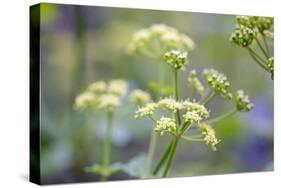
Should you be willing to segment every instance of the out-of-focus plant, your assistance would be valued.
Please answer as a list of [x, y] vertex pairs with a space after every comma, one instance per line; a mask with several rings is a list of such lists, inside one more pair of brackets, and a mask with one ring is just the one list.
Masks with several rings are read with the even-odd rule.
[[[203, 77], [207, 83], [208, 90], [198, 78], [195, 70], [191, 71], [187, 80], [193, 89], [201, 96], [201, 100], [197, 101], [190, 99], [181, 99], [178, 84], [178, 73], [183, 70], [188, 63], [188, 50], [192, 49], [194, 44], [191, 39], [185, 40], [180, 39], [184, 35], [179, 33], [176, 29], [163, 25], [155, 25], [145, 29], [141, 30], [135, 34], [132, 41], [129, 46], [130, 51], [136, 52], [140, 52], [151, 57], [157, 58], [163, 62], [163, 66], [168, 66], [170, 71], [169, 73], [173, 79], [173, 96], [165, 97], [160, 99], [156, 99], [156, 102], [151, 101], [139, 108], [136, 112], [135, 118], [138, 119], [145, 117], [149, 118], [155, 124], [154, 131], [162, 136], [167, 136], [171, 137], [170, 143], [166, 150], [153, 170], [152, 171], [148, 164], [149, 174], [144, 177], [158, 176], [163, 168], [161, 176], [166, 177], [170, 168], [177, 146], [180, 140], [202, 142], [210, 146], [213, 151], [216, 151], [216, 147], [220, 140], [216, 138], [215, 130], [210, 126], [236, 112], [243, 112], [250, 111], [253, 106], [248, 97], [243, 91], [238, 91], [236, 95], [236, 105], [234, 109], [227, 113], [215, 118], [210, 119], [210, 111], [206, 108], [215, 96], [220, 96], [228, 100], [232, 100], [234, 95], [229, 91], [230, 83], [225, 75], [213, 69], [205, 69], [203, 72]], [[153, 133], [152, 135], [148, 155], [150, 157], [151, 148], [155, 149], [156, 143], [153, 139]], [[189, 130], [195, 127], [198, 133], [191, 134]], [[171, 40], [163, 40], [164, 35], [168, 35]], [[147, 157], [147, 163], [151, 164], [152, 158]]]
[[98, 174], [101, 176], [101, 180], [105, 181], [111, 175], [119, 171], [120, 167], [119, 163], [110, 164], [111, 150], [111, 141], [114, 112], [119, 108], [122, 103], [122, 97], [126, 94], [128, 89], [127, 82], [119, 79], [114, 79], [116, 80], [111, 80], [107, 83], [102, 81], [95, 82], [88, 86], [87, 90], [76, 97], [74, 107], [77, 110], [82, 111], [86, 113], [99, 110], [104, 112], [106, 114], [107, 124], [106, 130], [104, 138], [103, 159], [102, 164], [95, 164], [90, 167], [86, 167], [85, 171], [92, 173]]
[[[231, 34], [230, 40], [235, 44], [243, 48], [246, 48], [253, 59], [258, 65], [271, 74], [271, 78], [274, 79], [274, 61], [273, 52], [270, 47], [268, 41], [273, 41], [274, 37], [274, 19], [271, 17], [246, 16], [245, 16], [237, 16], [236, 19], [237, 25], [235, 31]], [[256, 51], [257, 47], [259, 50], [259, 52]]]

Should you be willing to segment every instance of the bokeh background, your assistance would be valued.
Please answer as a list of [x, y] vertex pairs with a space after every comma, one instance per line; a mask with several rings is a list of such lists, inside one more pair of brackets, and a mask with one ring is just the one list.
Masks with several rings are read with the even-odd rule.
[[[84, 172], [85, 167], [102, 161], [102, 143], [105, 124], [105, 118], [104, 113], [98, 112], [85, 114], [74, 110], [73, 105], [76, 96], [80, 93], [91, 83], [95, 81], [117, 78], [128, 80], [130, 89], [139, 88], [146, 90], [149, 82], [158, 80], [160, 63], [140, 55], [130, 55], [126, 54], [126, 48], [134, 32], [140, 29], [158, 23], [169, 25], [190, 36], [195, 42], [195, 50], [189, 54], [190, 63], [187, 69], [181, 76], [181, 96], [188, 96], [190, 89], [187, 85], [186, 78], [189, 70], [195, 68], [199, 72], [204, 68], [214, 68], [223, 72], [228, 76], [233, 91], [242, 88], [248, 93], [255, 105], [254, 109], [249, 113], [240, 113], [216, 125], [217, 137], [222, 140], [218, 147], [218, 151], [213, 152], [204, 144], [183, 141], [179, 145], [170, 172], [170, 176], [191, 176], [249, 172], [273, 170], [273, 82], [268, 74], [253, 62], [247, 51], [230, 43], [229, 38], [231, 33], [235, 27], [235, 15], [224, 15], [167, 11], [69, 5], [49, 4], [41, 4], [41, 122], [41, 178], [43, 184], [94, 181], [99, 181], [99, 176]], [[144, 120], [134, 121], [135, 107], [128, 104], [129, 97], [125, 96], [125, 104], [119, 109], [115, 116], [112, 144], [112, 161], [126, 162], [138, 154], [147, 152], [152, 126], [151, 122]], [[233, 104], [218, 97], [210, 105], [211, 113], [213, 117], [232, 108]], [[168, 144], [168, 137], [161, 137], [158, 141], [155, 164]], [[110, 180], [130, 179], [134, 178], [122, 172], [111, 176]], [[171, 75], [166, 74], [166, 82], [171, 82]]]

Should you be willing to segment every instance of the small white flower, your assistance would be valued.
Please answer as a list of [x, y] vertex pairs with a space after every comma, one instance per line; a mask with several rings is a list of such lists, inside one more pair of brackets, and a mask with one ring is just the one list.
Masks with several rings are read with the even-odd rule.
[[180, 102], [175, 101], [173, 98], [165, 98], [161, 100], [158, 103], [159, 107], [170, 110], [174, 112], [178, 111], [176, 110], [181, 110], [183, 107], [182, 103]]
[[211, 145], [210, 146], [213, 151], [216, 151], [216, 145], [221, 141], [217, 139], [215, 133], [214, 129], [210, 126], [206, 124], [200, 124], [198, 125], [201, 131], [201, 134], [204, 136], [204, 140], [207, 145]]
[[156, 128], [154, 128], [154, 131], [159, 132], [162, 137], [166, 131], [167, 132], [173, 134], [176, 132], [176, 123], [175, 119], [173, 119], [165, 117], [162, 116], [159, 121], [158, 119], [156, 123]]
[[202, 119], [202, 118], [197, 111], [187, 111], [183, 116], [184, 121], [192, 124], [193, 123], [197, 123], [201, 121]]
[[187, 100], [186, 100], [181, 104], [183, 104], [183, 108], [188, 112], [188, 111], [191, 112], [195, 111], [195, 112], [203, 118], [205, 118], [209, 117], [209, 113], [207, 109], [205, 108], [206, 107], [195, 102], [191, 102]]
[[149, 103], [144, 106], [140, 108], [136, 111], [135, 119], [141, 118], [147, 116], [149, 116], [153, 115], [153, 114], [158, 107], [158, 104], [154, 103]]

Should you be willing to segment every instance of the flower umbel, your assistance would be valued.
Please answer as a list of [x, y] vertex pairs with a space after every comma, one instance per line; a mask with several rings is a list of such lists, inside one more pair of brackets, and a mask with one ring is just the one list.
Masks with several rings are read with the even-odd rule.
[[176, 123], [175, 119], [173, 119], [165, 117], [162, 116], [159, 120], [157, 120], [156, 124], [156, 128], [154, 128], [154, 131], [159, 132], [160, 132], [160, 135], [163, 136], [165, 132], [173, 134], [177, 133], [176, 132]]
[[126, 81], [119, 79], [113, 79], [115, 80], [111, 80], [108, 85], [108, 92], [114, 94], [118, 96], [123, 96], [127, 93], [128, 85]]
[[183, 106], [181, 102], [178, 102], [172, 98], [165, 98], [161, 100], [157, 103], [159, 106], [160, 107], [164, 109], [165, 109], [175, 112], [178, 110], [180, 110], [184, 107]]
[[193, 71], [190, 71], [189, 75], [187, 79], [187, 80], [190, 85], [195, 91], [201, 95], [203, 95], [205, 91], [205, 89], [203, 85], [199, 79], [198, 80], [197, 74], [195, 70], [191, 70]]
[[147, 103], [151, 100], [151, 98], [149, 94], [149, 93], [146, 92], [139, 89], [137, 89], [133, 91], [132, 92], [130, 96], [130, 98], [131, 102], [132, 102], [138, 105], [143, 105]]
[[206, 124], [203, 123], [198, 125], [200, 130], [201, 130], [201, 134], [204, 136], [204, 140], [207, 145], [211, 145], [210, 146], [213, 151], [216, 151], [217, 150], [216, 145], [221, 141], [217, 139], [215, 134], [215, 130], [210, 126]]
[[214, 89], [216, 93], [220, 94], [222, 96], [227, 99], [231, 99], [232, 98], [232, 94], [231, 93], [227, 91], [230, 85], [230, 84], [227, 79], [227, 78], [224, 74], [220, 73], [217, 71], [213, 69], [206, 69], [203, 71], [203, 75], [209, 86], [213, 88]]
[[158, 104], [154, 103], [149, 103], [144, 106], [140, 108], [136, 111], [135, 119], [137, 119], [147, 116], [152, 116], [155, 111], [158, 107]]
[[130, 53], [134, 53], [139, 52], [145, 55], [149, 56], [153, 56], [158, 58], [164, 54], [167, 50], [176, 49], [186, 50], [191, 51], [194, 47], [194, 43], [190, 37], [186, 35], [179, 32], [179, 31], [172, 27], [162, 24], [156, 24], [147, 28], [139, 30], [134, 34], [132, 39], [128, 46], [128, 50]]
[[246, 27], [242, 25], [234, 31], [231, 36], [230, 39], [233, 43], [239, 46], [244, 47], [248, 47], [252, 43], [256, 36], [256, 32], [254, 31], [250, 28]]
[[99, 81], [95, 82], [90, 85], [89, 84], [88, 91], [95, 93], [100, 93], [105, 92], [106, 88], [107, 88], [107, 84], [103, 81]]
[[236, 94], [236, 107], [238, 111], [243, 112], [247, 112], [251, 110], [254, 106], [254, 105], [249, 99], [248, 95], [245, 95], [244, 91], [242, 90], [238, 90]]
[[271, 77], [273, 80], [274, 76], [274, 57], [272, 57], [268, 59], [267, 66], [271, 74]]
[[85, 92], [76, 97], [74, 107], [76, 108], [74, 109], [81, 110], [87, 110], [96, 106], [98, 102], [97, 96], [94, 94], [90, 92]]
[[182, 52], [178, 50], [173, 50], [166, 52], [164, 55], [165, 60], [172, 68], [176, 69], [180, 69], [184, 68], [184, 65], [187, 64], [187, 52]]

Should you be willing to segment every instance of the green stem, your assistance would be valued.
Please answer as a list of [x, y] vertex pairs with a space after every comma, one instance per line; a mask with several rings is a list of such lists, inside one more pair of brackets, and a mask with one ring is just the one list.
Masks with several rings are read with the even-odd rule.
[[[178, 83], [177, 69], [174, 69], [174, 93], [175, 97], [174, 95], [176, 101], [180, 100], [179, 99], [179, 96]], [[181, 122], [179, 110], [176, 111], [176, 116], [178, 125], [181, 125]]]
[[228, 112], [213, 119], [207, 120], [206, 123], [209, 124], [215, 123], [224, 119], [236, 113], [237, 111], [237, 109], [236, 108], [232, 109], [232, 110]]
[[182, 138], [189, 141], [195, 141], [202, 142], [203, 141], [204, 143], [204, 139], [200, 138], [195, 138], [187, 136], [181, 136], [181, 138]]
[[[106, 169], [110, 163], [111, 147], [111, 140], [112, 128], [113, 116], [113, 112], [112, 110], [108, 110], [107, 113], [107, 124], [105, 138], [104, 143], [103, 160], [103, 165]], [[106, 176], [102, 176], [101, 178], [102, 180], [106, 180], [107, 178]]]
[[268, 60], [269, 57], [269, 53], [268, 55], [266, 51], [260, 42], [257, 37], [255, 39], [258, 45], [263, 53]]
[[156, 174], [157, 176], [157, 174], [159, 171], [162, 165], [163, 165], [167, 158], [171, 148], [172, 144], [171, 142], [170, 144], [167, 149], [166, 149], [164, 154], [162, 156], [160, 160], [157, 164], [153, 172], [154, 177]]
[[212, 95], [208, 95], [210, 96], [203, 102], [202, 101], [202, 105], [206, 105], [216, 96], [216, 92], [213, 91], [211, 94]]
[[270, 53], [269, 48], [265, 37], [262, 33], [262, 36], [265, 47], [267, 53], [270, 57]]
[[171, 148], [170, 147], [169, 157], [168, 155], [168, 160], [164, 168], [164, 170], [162, 176], [162, 177], [166, 177], [168, 173], [172, 160], [174, 156], [176, 147], [178, 143], [178, 138], [176, 137], [174, 137]]
[[257, 64], [265, 70], [268, 71], [268, 69], [266, 65], [265, 64], [266, 62], [257, 54], [249, 47], [248, 46], [249, 53], [253, 59], [254, 59], [256, 63], [259, 63]]
[[146, 172], [144, 175], [144, 179], [145, 177], [149, 177], [150, 175], [150, 174], [152, 163], [154, 156], [157, 142], [157, 138], [158, 138], [156, 133], [153, 131], [152, 130], [151, 135], [149, 147], [147, 159], [147, 163]]

